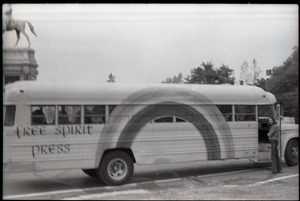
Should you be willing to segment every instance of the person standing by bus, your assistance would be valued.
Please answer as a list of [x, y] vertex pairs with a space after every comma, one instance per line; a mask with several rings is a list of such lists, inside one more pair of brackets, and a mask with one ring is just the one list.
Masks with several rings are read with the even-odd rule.
[[269, 139], [271, 142], [271, 153], [272, 163], [271, 172], [274, 173], [279, 173], [282, 169], [281, 164], [281, 160], [278, 153], [278, 149], [279, 133], [279, 128], [274, 118], [270, 118], [270, 123], [271, 127], [268, 134], [269, 138]]

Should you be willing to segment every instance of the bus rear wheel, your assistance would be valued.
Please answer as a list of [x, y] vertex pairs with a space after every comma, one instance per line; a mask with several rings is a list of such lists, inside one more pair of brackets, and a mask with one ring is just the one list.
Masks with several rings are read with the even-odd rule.
[[120, 185], [126, 183], [131, 177], [133, 173], [134, 168], [133, 164], [133, 160], [131, 158], [127, 153], [120, 151], [113, 151], [106, 154], [105, 154], [100, 164], [100, 166], [98, 170], [98, 175], [99, 177], [105, 184], [110, 185]]
[[286, 148], [285, 153], [285, 160], [287, 165], [290, 166], [294, 166], [298, 164], [299, 160], [299, 150], [298, 141], [295, 139], [293, 139], [289, 141]]

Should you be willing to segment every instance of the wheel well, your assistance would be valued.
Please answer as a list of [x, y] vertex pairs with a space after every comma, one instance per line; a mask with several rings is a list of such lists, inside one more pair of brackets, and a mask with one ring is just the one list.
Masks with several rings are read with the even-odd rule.
[[105, 151], [103, 155], [103, 156], [108, 153], [115, 151], [121, 151], [129, 155], [131, 158], [134, 164], [135, 162], [136, 164], [136, 161], [133, 153], [131, 149], [129, 148], [119, 148], [117, 149], [110, 149]]

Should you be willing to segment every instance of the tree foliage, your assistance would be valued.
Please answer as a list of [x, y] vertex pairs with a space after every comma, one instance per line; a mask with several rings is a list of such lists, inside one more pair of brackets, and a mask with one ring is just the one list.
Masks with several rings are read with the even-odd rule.
[[183, 78], [182, 73], [179, 73], [178, 76], [174, 75], [173, 77], [168, 77], [161, 83], [181, 83], [179, 84], [183, 83], [183, 79], [182, 81]]
[[240, 68], [241, 72], [240, 75], [240, 79], [245, 82], [244, 83], [249, 85], [253, 85], [259, 80], [259, 76], [261, 72], [261, 70], [257, 63], [256, 59], [254, 58], [251, 66], [249, 66], [247, 61], [244, 61]]
[[251, 75], [249, 70], [249, 66], [247, 61], [244, 61], [240, 68], [241, 69], [240, 78], [240, 79], [246, 83], [246, 84], [250, 84], [249, 83], [251, 79]]
[[233, 70], [231, 69], [226, 65], [222, 64], [222, 66], [216, 69], [214, 69], [212, 62], [205, 62], [207, 63], [202, 62], [202, 63], [199, 67], [195, 68], [190, 71], [191, 74], [184, 79], [188, 82], [186, 83], [206, 84], [226, 84], [224, 83], [234, 84], [234, 79], [235, 79], [232, 74], [233, 74]]
[[299, 85], [299, 74], [298, 51], [298, 47], [294, 47], [292, 55], [284, 62], [281, 66], [273, 68], [273, 72], [270, 78], [266, 80], [261, 78], [257, 84], [257, 85], [266, 90], [274, 94], [277, 100], [282, 106], [284, 112], [283, 116], [288, 116], [295, 117], [297, 123], [299, 120], [299, 115], [298, 117], [299, 109], [298, 105], [299, 101], [299, 91], [298, 93]]
[[216, 70], [218, 77], [218, 84], [226, 84], [224, 83], [234, 84], [234, 81], [235, 79], [233, 75], [234, 70], [229, 68], [228, 65], [221, 64], [223, 65]]
[[[274, 94], [277, 100], [281, 105], [284, 112], [283, 115], [286, 116], [295, 117], [297, 124], [299, 121], [299, 115], [298, 117], [299, 109], [299, 91], [298, 93], [299, 86], [299, 82], [298, 78], [299, 74], [298, 51], [298, 47], [294, 47], [291, 55], [281, 66], [273, 68], [273, 72], [270, 78], [267, 79], [263, 78], [259, 79], [259, 75], [261, 71], [257, 64], [256, 60], [254, 58], [250, 67], [245, 60], [241, 66], [241, 79], [247, 84], [253, 84], [262, 88]], [[203, 62], [199, 67], [191, 69], [190, 74], [185, 78], [186, 83], [205, 84], [223, 84], [227, 83], [234, 84], [235, 79], [233, 75], [234, 70], [230, 69], [227, 65], [222, 64], [218, 69], [214, 69], [212, 62]], [[182, 76], [181, 72], [178, 76], [173, 76], [172, 78], [168, 78], [162, 83], [182, 83]]]
[[299, 94], [298, 90], [299, 86], [299, 74], [298, 51], [298, 47], [294, 47], [294, 51], [290, 57], [279, 67], [275, 67], [273, 70], [273, 74], [266, 87], [266, 89], [273, 93], [276, 97], [278, 101], [283, 107], [285, 116], [291, 116], [295, 117], [298, 123], [298, 118], [299, 106], [298, 107], [299, 98], [298, 100]]

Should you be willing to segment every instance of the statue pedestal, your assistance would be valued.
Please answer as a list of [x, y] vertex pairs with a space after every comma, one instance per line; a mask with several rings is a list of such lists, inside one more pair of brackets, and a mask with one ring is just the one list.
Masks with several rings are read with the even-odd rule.
[[33, 49], [29, 48], [3, 48], [3, 86], [8, 83], [19, 80], [36, 80], [38, 73], [37, 66], [38, 68], [38, 66], [35, 59], [35, 52]]

